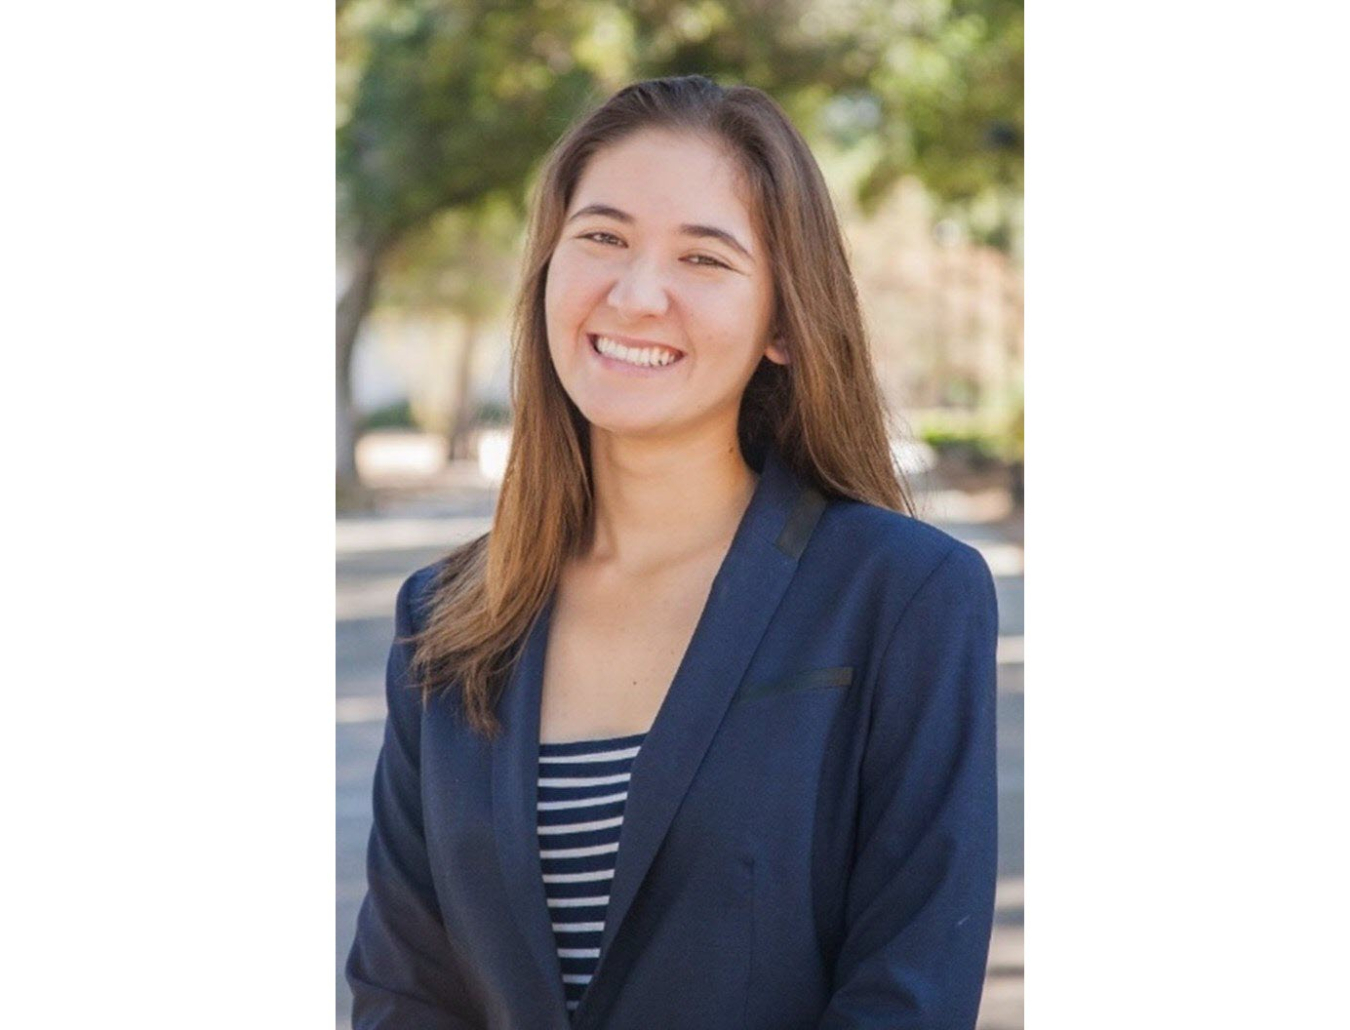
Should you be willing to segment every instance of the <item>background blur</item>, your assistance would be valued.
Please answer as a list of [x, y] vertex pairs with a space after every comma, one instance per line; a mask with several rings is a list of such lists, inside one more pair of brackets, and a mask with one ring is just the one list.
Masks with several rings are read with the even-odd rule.
[[980, 1026], [984, 1030], [1022, 1029], [1022, 223], [1022, 6], [1009, 0], [643, 0], [623, 5], [595, 0], [472, 3], [465, 0], [337, 0], [338, 267], [337, 272], [337, 1027], [349, 1027], [350, 995], [340, 975], [362, 895], [372, 776], [384, 719], [383, 676], [396, 589], [408, 573], [489, 526], [510, 427], [508, 320], [527, 190], [547, 148], [579, 114], [634, 78], [694, 73], [765, 89], [781, 103], [808, 139], [829, 182], [847, 235], [883, 388], [896, 419], [895, 451], [917, 491], [922, 516], [982, 550], [996, 577], [1002, 620], [999, 656], [1000, 873], [997, 917]]

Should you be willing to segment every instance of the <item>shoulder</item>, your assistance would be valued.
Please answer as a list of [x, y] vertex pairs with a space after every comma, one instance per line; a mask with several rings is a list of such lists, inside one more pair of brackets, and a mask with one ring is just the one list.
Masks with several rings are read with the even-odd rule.
[[924, 732], [935, 761], [957, 747], [950, 734], [971, 720], [986, 718], [995, 697], [998, 608], [993, 578], [987, 562], [977, 549], [934, 526], [895, 512], [854, 501], [831, 505], [836, 521], [831, 531], [835, 548], [843, 555], [854, 578], [863, 570], [877, 599], [870, 652], [877, 674], [873, 712], [888, 713], [895, 726], [909, 726], [919, 713], [947, 712], [951, 717], [928, 719]]
[[992, 599], [992, 577], [987, 563], [978, 550], [937, 527], [907, 515], [860, 501], [837, 499], [828, 503], [817, 530], [820, 539], [819, 554], [841, 561], [857, 575], [882, 582], [891, 601], [902, 609], [919, 594], [946, 594], [954, 603], [969, 602], [985, 603]]
[[401, 637], [418, 634], [428, 626], [435, 603], [449, 583], [479, 563], [483, 557], [489, 534], [485, 533], [457, 546], [438, 560], [416, 570], [403, 581], [398, 594], [396, 607], [398, 631]]
[[425, 627], [434, 598], [447, 566], [448, 558], [442, 558], [411, 573], [403, 582], [398, 592], [396, 602], [396, 630], [399, 637], [411, 636], [419, 632]]
[[447, 567], [447, 559], [443, 558], [413, 572], [404, 579], [398, 591], [395, 603], [395, 629], [386, 676], [386, 703], [391, 722], [401, 733], [412, 734], [420, 719], [422, 691], [413, 671], [418, 636], [427, 626], [439, 583]]

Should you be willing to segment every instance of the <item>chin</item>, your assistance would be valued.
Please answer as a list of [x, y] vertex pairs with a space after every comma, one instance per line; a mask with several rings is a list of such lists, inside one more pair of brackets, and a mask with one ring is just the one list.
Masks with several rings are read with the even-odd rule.
[[672, 429], [666, 422], [654, 420], [648, 415], [628, 415], [627, 417], [610, 414], [592, 418], [588, 416], [587, 420], [594, 430], [599, 430], [613, 436], [637, 439], [653, 439], [669, 433]]
[[587, 422], [593, 426], [609, 431], [631, 433], [657, 428], [669, 419], [668, 413], [658, 410], [650, 398], [643, 399], [631, 396], [617, 395], [608, 390], [581, 390], [570, 397]]
[[585, 407], [578, 405], [583, 416], [592, 428], [616, 436], [636, 438], [652, 438], [671, 433], [677, 426], [667, 415], [651, 411], [650, 405], [644, 409], [625, 405], [590, 405]]

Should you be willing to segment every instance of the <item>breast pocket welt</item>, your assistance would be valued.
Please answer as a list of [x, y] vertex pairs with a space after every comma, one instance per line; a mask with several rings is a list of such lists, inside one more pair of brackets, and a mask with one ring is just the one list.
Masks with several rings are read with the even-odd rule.
[[735, 703], [739, 704], [768, 697], [814, 690], [839, 690], [849, 687], [853, 681], [854, 669], [851, 665], [834, 667], [804, 670], [766, 681], [750, 682], [743, 686], [735, 698]]

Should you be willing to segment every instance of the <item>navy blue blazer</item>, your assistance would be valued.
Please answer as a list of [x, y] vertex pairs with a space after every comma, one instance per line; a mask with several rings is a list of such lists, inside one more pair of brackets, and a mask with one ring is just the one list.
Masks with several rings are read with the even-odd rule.
[[[996, 867], [995, 698], [996, 603], [989, 570], [978, 552], [926, 524], [874, 506], [825, 498], [800, 482], [771, 451], [674, 680], [634, 763], [598, 966], [570, 1024], [542, 878], [536, 823], [540, 696], [552, 599], [530, 630], [498, 706], [504, 732], [491, 744], [469, 731], [451, 690], [424, 707], [408, 681], [409, 648], [396, 638], [388, 663], [386, 731], [375, 775], [367, 890], [347, 968], [355, 1030], [566, 1030], [569, 1025], [594, 1030], [969, 1030], [976, 1022], [992, 923]], [[437, 565], [410, 576], [397, 597], [397, 637], [420, 628]]]

